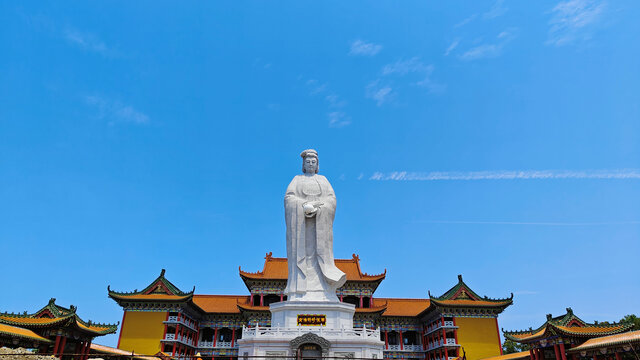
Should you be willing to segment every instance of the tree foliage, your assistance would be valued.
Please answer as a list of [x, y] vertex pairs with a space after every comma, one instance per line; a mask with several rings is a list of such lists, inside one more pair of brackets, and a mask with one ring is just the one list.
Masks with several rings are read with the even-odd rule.
[[503, 350], [503, 354], [508, 354], [520, 352], [528, 350], [528, 346], [523, 344], [518, 343], [508, 339], [506, 340], [505, 340], [502, 346]]

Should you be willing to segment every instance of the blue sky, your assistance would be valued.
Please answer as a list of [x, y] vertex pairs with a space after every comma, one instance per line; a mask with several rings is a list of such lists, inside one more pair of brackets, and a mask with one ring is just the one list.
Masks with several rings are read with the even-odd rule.
[[[359, 253], [365, 272], [388, 272], [377, 296], [426, 297], [428, 290], [439, 295], [455, 284], [459, 273], [476, 292], [496, 298], [515, 294], [514, 304], [500, 318], [500, 327], [518, 329], [540, 325], [546, 313], [561, 314], [568, 305], [587, 321], [617, 320], [628, 313], [638, 313], [640, 230], [640, 65], [640, 3], [631, 0], [495, 1], [385, 1], [199, 2], [0, 2], [0, 241], [2, 246], [0, 311], [34, 311], [55, 296], [62, 305], [76, 304], [82, 317], [103, 322], [119, 322], [122, 310], [107, 295], [106, 286], [123, 291], [143, 288], [166, 267], [168, 278], [185, 291], [196, 285], [196, 293], [246, 294], [237, 269], [260, 270], [266, 251], [285, 257], [283, 197], [287, 183], [301, 170], [300, 150], [313, 147], [320, 153], [320, 171], [330, 179], [338, 196], [334, 248], [339, 259]], [[116, 335], [99, 341], [114, 346]]]

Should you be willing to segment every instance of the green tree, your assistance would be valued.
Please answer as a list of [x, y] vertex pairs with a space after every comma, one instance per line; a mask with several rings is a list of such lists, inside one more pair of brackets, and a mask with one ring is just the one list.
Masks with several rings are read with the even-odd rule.
[[634, 314], [630, 314], [625, 316], [620, 320], [620, 322], [631, 323], [634, 325], [632, 329], [630, 330], [640, 330], [640, 318], [639, 318]]
[[528, 346], [523, 344], [518, 343], [508, 339], [506, 340], [505, 340], [502, 346], [503, 350], [503, 354], [508, 354], [520, 352], [528, 350]]

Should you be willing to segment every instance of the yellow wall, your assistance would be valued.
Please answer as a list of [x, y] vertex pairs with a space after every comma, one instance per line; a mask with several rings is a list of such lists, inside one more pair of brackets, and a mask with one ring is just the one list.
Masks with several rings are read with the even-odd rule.
[[[458, 343], [464, 348], [468, 360], [476, 360], [500, 355], [500, 340], [497, 328], [496, 318], [469, 318], [455, 317], [455, 323], [458, 327]], [[459, 354], [462, 356], [462, 349]]]
[[137, 353], [152, 355], [157, 353], [160, 349], [161, 338], [163, 337], [165, 325], [162, 322], [166, 320], [167, 312], [146, 312], [126, 311], [121, 329], [121, 333], [119, 343], [119, 348], [124, 350], [133, 351]]

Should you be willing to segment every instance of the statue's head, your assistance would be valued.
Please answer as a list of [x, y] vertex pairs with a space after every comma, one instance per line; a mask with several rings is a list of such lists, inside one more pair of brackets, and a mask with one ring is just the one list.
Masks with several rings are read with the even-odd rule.
[[303, 164], [302, 169], [303, 173], [317, 174], [319, 169], [318, 156], [317, 151], [312, 149], [308, 149], [303, 151], [300, 155], [303, 159]]

